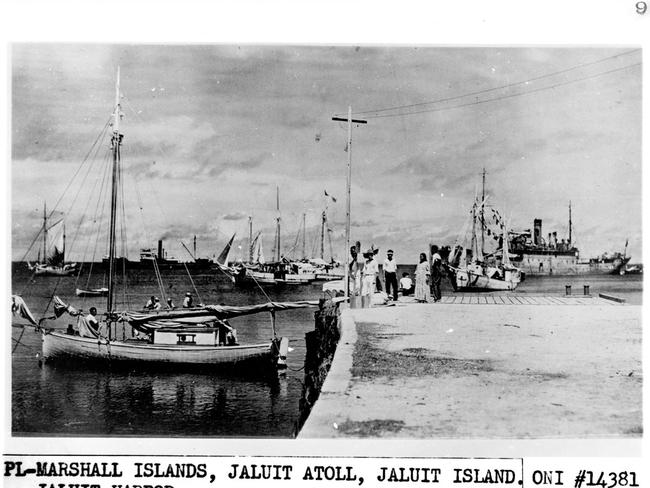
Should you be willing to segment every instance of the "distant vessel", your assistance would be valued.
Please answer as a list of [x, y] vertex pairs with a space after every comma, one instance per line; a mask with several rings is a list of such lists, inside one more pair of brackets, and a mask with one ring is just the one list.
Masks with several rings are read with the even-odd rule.
[[[168, 255], [163, 246], [162, 238], [158, 243], [157, 251], [151, 248], [142, 248], [140, 251], [140, 257], [139, 261], [133, 261], [123, 257], [119, 257], [115, 258], [118, 268], [152, 270], [155, 264], [160, 270], [173, 270], [173, 269], [197, 271], [203, 270], [206, 271], [212, 268], [214, 264], [213, 261], [207, 258], [196, 258], [196, 251], [192, 256], [192, 261], [183, 262], [176, 258]], [[106, 268], [109, 264], [109, 257], [104, 255], [102, 262]], [[196, 236], [194, 247], [196, 249]]]
[[610, 255], [606, 254], [586, 260], [580, 260], [579, 251], [572, 239], [572, 228], [571, 205], [569, 202], [569, 232], [568, 239], [558, 240], [557, 232], [548, 233], [548, 239], [544, 240], [542, 232], [542, 219], [534, 219], [533, 231], [509, 232], [509, 244], [512, 263], [521, 269], [527, 276], [542, 275], [609, 274], [626, 274], [626, 264], [632, 259], [627, 254], [627, 244], [626, 240], [624, 253], [616, 252]]
[[44, 261], [40, 263], [40, 249], [39, 254], [38, 262], [33, 265], [28, 262], [28, 267], [35, 275], [56, 276], [66, 276], [74, 274], [77, 270], [77, 263], [65, 263], [65, 224], [63, 218], [60, 219], [53, 224], [48, 223], [48, 219], [46, 207], [44, 205], [43, 224], [42, 230], [43, 234], [43, 255]]

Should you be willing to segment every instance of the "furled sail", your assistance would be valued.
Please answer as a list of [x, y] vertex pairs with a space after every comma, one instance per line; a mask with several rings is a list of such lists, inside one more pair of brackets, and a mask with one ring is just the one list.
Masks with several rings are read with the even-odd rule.
[[36, 326], [39, 325], [24, 301], [21, 296], [16, 295], [12, 295], [12, 312], [14, 316], [17, 314], [23, 318], [27, 320], [32, 324]]
[[146, 312], [126, 312], [121, 315], [121, 319], [136, 329], [148, 333], [157, 328], [181, 327], [191, 325], [197, 325], [207, 322], [232, 318], [239, 316], [265, 312], [269, 312], [318, 306], [318, 301], [297, 301], [295, 302], [269, 302], [257, 305], [241, 306], [210, 305], [195, 309], [183, 310], [173, 310], [156, 313]]

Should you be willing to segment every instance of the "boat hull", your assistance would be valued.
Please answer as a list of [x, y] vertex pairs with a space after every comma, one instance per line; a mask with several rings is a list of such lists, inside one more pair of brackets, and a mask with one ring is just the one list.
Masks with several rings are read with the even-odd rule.
[[261, 344], [230, 346], [159, 345], [154, 344], [119, 341], [110, 341], [87, 338], [56, 331], [46, 331], [42, 337], [42, 360], [48, 362], [69, 359], [98, 362], [150, 365], [159, 365], [163, 364], [183, 366], [218, 367], [230, 367], [255, 363], [267, 363], [272, 367], [278, 354], [278, 343], [274, 342]]
[[476, 274], [466, 270], [458, 270], [455, 277], [457, 285], [457, 289], [462, 291], [467, 290], [488, 290], [501, 291], [514, 290], [519, 283], [519, 280], [510, 280], [491, 278], [485, 275]]
[[108, 289], [106, 288], [86, 290], [76, 288], [75, 292], [76, 296], [81, 297], [103, 297], [108, 295]]

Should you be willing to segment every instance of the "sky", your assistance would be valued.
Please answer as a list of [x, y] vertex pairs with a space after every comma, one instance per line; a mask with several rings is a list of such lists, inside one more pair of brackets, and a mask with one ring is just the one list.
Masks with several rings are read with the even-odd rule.
[[44, 201], [57, 217], [65, 215], [70, 260], [98, 259], [106, 253], [105, 232], [96, 238], [92, 228], [106, 224], [106, 208], [95, 203], [106, 194], [109, 146], [106, 141], [94, 145], [113, 112], [117, 66], [120, 70], [122, 155], [125, 204], [120, 212], [123, 252], [136, 259], [140, 248], [153, 247], [162, 238], [170, 255], [189, 259], [180, 242], [189, 243], [196, 234], [199, 257], [217, 255], [233, 232], [238, 235], [233, 257], [240, 256], [248, 234], [248, 217], [252, 215], [254, 230], [263, 232], [265, 253], [271, 255], [276, 217], [276, 193], [279, 189], [283, 254], [301, 257], [303, 240], [295, 237], [306, 213], [308, 255], [316, 255], [320, 215], [326, 206], [334, 256], [344, 259], [347, 124], [331, 120], [333, 115], [346, 116], [348, 106], [367, 123], [352, 128], [351, 238], [366, 247], [393, 248], [398, 262], [414, 263], [430, 242], [448, 246], [463, 241], [474, 196], [481, 191], [481, 172], [485, 168], [487, 203], [500, 211], [513, 230], [531, 229], [534, 217], [543, 219], [543, 235], [556, 230], [560, 239], [567, 236], [569, 200], [572, 206], [574, 239], [584, 258], [622, 250], [628, 238], [632, 261], [641, 260], [641, 51], [630, 47], [569, 48], [458, 47], [38, 44], [13, 44], [11, 56], [11, 192], [12, 260], [35, 259], [39, 243], [31, 245], [41, 228]]

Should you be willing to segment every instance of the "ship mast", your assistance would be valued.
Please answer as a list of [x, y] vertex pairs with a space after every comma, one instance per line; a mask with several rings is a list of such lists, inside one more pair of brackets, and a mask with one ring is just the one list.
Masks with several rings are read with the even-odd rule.
[[113, 119], [113, 135], [111, 141], [112, 157], [112, 181], [111, 204], [109, 238], [109, 265], [108, 284], [107, 313], [112, 312], [113, 306], [115, 263], [115, 246], [117, 202], [118, 190], [117, 186], [120, 157], [120, 148], [122, 136], [119, 132], [120, 110], [120, 69], [118, 65], [117, 74], [115, 100]]

